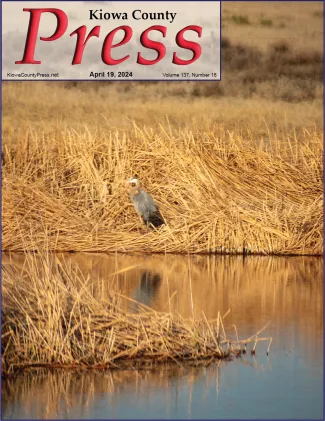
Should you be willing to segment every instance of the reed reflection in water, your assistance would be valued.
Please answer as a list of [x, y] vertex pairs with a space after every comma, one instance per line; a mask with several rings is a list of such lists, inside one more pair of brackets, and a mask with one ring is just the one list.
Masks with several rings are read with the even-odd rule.
[[[174, 418], [180, 415], [191, 418], [195, 409], [195, 400], [199, 395], [203, 402], [212, 397], [217, 401], [222, 385], [219, 380], [221, 371], [227, 367], [229, 363], [220, 361], [208, 367], [191, 367], [167, 366], [157, 370], [94, 370], [76, 371], [60, 370], [46, 371], [42, 369], [37, 369], [8, 380], [4, 383], [3, 392], [4, 403], [3, 412], [4, 418], [19, 419], [23, 418], [44, 419], [54, 419], [84, 418], [86, 413], [88, 418], [142, 418], [134, 415], [140, 410], [145, 410], [149, 418]], [[260, 373], [270, 370], [270, 364], [265, 357], [264, 365], [259, 365], [255, 359], [234, 362]]]
[[[209, 320], [230, 310], [225, 320], [226, 327], [233, 330], [234, 339], [237, 333], [232, 325], [236, 325], [239, 337], [247, 337], [257, 332], [266, 323], [271, 320], [265, 334], [273, 337], [270, 356], [271, 362], [267, 359], [263, 342], [257, 346], [257, 359], [251, 357], [205, 368], [177, 367], [156, 371], [54, 372], [29, 373], [3, 383], [3, 418], [44, 418], [268, 418], [322, 418], [323, 326], [323, 262], [322, 258], [302, 257], [292, 257], [172, 256], [81, 254], [60, 254], [59, 260], [80, 270], [89, 281], [89, 287], [97, 299], [104, 299], [112, 286], [120, 288], [121, 293], [157, 310], [177, 312], [186, 317], [202, 317], [202, 311]], [[3, 265], [16, 265], [25, 271], [23, 254], [3, 254]], [[129, 311], [137, 311], [136, 303], [128, 302]]]

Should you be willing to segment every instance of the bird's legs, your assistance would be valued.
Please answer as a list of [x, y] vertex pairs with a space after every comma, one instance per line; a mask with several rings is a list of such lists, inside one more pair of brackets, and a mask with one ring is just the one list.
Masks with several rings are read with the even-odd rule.
[[[142, 229], [144, 221], [141, 215], [139, 215], [138, 214], [139, 218], [141, 225], [140, 224], [139, 230], [143, 232]], [[146, 221], [145, 224], [147, 228], [147, 232], [149, 232], [149, 229], [148, 224]]]

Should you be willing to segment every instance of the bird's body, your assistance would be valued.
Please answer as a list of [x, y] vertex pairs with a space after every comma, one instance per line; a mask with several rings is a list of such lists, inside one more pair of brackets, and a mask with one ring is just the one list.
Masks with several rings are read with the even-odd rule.
[[140, 183], [138, 179], [133, 178], [127, 182], [130, 188], [129, 194], [131, 199], [138, 214], [144, 223], [149, 227], [151, 226], [158, 227], [164, 224], [164, 220], [157, 206], [152, 198], [149, 193], [148, 193], [140, 187]]

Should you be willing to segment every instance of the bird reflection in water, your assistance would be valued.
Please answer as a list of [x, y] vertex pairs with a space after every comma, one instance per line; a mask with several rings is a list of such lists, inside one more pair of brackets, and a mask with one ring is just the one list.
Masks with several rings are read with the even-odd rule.
[[[142, 272], [141, 271], [139, 283], [132, 293], [131, 296], [134, 300], [149, 307], [151, 307], [154, 299], [158, 292], [159, 288], [161, 284], [161, 275], [154, 271], [146, 270]], [[132, 308], [133, 311], [139, 311], [139, 306], [135, 303], [133, 303]]]

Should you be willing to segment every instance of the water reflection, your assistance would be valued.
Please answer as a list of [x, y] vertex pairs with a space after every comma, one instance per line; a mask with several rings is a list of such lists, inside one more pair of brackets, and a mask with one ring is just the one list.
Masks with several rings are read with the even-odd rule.
[[[151, 308], [154, 297], [159, 294], [159, 287], [161, 284], [162, 279], [159, 273], [154, 272], [149, 270], [144, 270], [140, 275], [140, 279], [139, 283], [135, 288], [130, 294], [131, 298], [140, 303]], [[138, 307], [136, 303], [131, 304], [133, 310], [137, 311]]]
[[[258, 345], [256, 360], [251, 357], [205, 368], [175, 367], [160, 371], [50, 372], [27, 373], [17, 378], [3, 382], [3, 418], [224, 418], [321, 418], [323, 389], [323, 259], [307, 257], [275, 257], [189, 256], [110, 255], [100, 254], [61, 254], [54, 257], [74, 269], [79, 268], [85, 279], [89, 278], [89, 287], [98, 301], [106, 298], [112, 286], [119, 288], [122, 294], [158, 310], [176, 312], [186, 317], [201, 317], [203, 312], [210, 319], [231, 310], [225, 321], [226, 328], [235, 337], [235, 324], [240, 337], [250, 336], [271, 320], [265, 336], [273, 336], [270, 356], [272, 365], [265, 355], [266, 343]], [[14, 265], [28, 275], [24, 254], [3, 254], [3, 265]], [[129, 311], [139, 311], [138, 306], [133, 302], [128, 302]]]
[[[123, 413], [129, 418], [134, 418], [138, 407], [152, 413], [152, 418], [173, 418], [182, 414], [191, 417], [194, 409], [193, 404], [199, 388], [201, 397], [206, 402], [209, 394], [217, 398], [222, 389], [224, 381], [227, 388], [227, 378], [220, 374], [226, 372], [228, 363], [224, 362], [218, 362], [210, 366], [198, 368], [189, 366], [184, 367], [174, 366], [167, 366], [157, 370], [107, 370], [103, 371], [95, 370], [76, 371], [60, 370], [47, 371], [39, 369], [19, 375], [15, 378], [7, 380], [3, 387], [3, 417], [14, 419], [28, 417], [36, 419], [66, 418], [83, 418], [85, 414], [97, 418], [121, 418]], [[271, 368], [265, 357], [264, 365], [259, 364], [253, 359], [233, 363], [263, 373]], [[158, 405], [163, 411], [155, 416], [153, 402], [157, 402], [158, 395]]]

